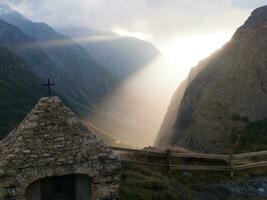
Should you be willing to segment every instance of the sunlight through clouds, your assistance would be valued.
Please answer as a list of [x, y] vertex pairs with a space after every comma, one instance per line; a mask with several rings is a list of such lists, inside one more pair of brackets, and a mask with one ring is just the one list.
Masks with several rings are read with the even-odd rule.
[[112, 30], [114, 31], [113, 32], [121, 36], [126, 36], [133, 37], [143, 40], [149, 41], [153, 41], [154, 37], [151, 35], [140, 32], [133, 32], [122, 29], [116, 28]]
[[191, 67], [195, 66], [199, 61], [209, 56], [213, 52], [217, 49], [221, 48], [227, 41], [229, 41], [232, 36], [232, 34], [228, 32], [219, 32], [221, 33], [216, 33], [204, 34], [181, 37], [177, 37], [167, 45], [164, 47], [162, 47], [162, 52], [171, 63], [175, 66], [180, 69], [180, 74], [181, 72], [185, 78]]

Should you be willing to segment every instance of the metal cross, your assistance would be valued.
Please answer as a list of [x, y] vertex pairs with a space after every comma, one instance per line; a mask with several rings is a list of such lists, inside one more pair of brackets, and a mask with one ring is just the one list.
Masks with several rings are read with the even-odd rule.
[[51, 86], [55, 86], [55, 84], [54, 83], [50, 83], [50, 79], [48, 77], [48, 81], [45, 85], [44, 83], [43, 86], [47, 86], [48, 88], [48, 92], [50, 98], [51, 96]]

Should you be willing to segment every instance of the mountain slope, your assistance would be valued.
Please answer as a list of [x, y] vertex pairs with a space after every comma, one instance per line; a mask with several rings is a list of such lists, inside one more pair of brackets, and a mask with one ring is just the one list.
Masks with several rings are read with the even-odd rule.
[[[198, 66], [192, 68], [187, 78], [183, 81], [181, 83], [175, 92], [175, 93], [172, 98], [166, 114], [162, 123], [156, 139], [155, 145], [161, 147], [161, 148], [165, 148], [169, 146], [171, 137], [173, 133], [175, 121], [177, 117], [178, 110], [180, 107], [180, 105], [184, 95], [187, 88], [190, 84], [195, 78], [198, 74], [200, 72], [206, 67], [206, 64], [211, 60], [208, 58], [206, 59], [201, 61], [198, 65]], [[217, 54], [215, 52], [213, 55]]]
[[58, 30], [64, 33], [77, 40], [97, 62], [101, 64], [112, 74], [116, 77], [121, 80], [125, 79], [144, 67], [155, 59], [161, 54], [157, 48], [148, 42], [131, 37], [125, 37], [117, 35], [113, 33], [103, 32], [99, 32], [84, 28], [66, 28]]
[[46, 78], [50, 76], [55, 68], [54, 64], [52, 63], [48, 57], [41, 49], [36, 43], [36, 41], [31, 38], [23, 33], [16, 27], [9, 24], [1, 20], [0, 21], [0, 46], [4, 46], [7, 47], [24, 60], [28, 63], [31, 70], [42, 78]]
[[173, 129], [169, 143], [174, 146], [181, 146], [193, 150], [205, 152], [220, 152], [233, 151], [238, 137], [249, 121], [257, 121], [267, 117], [267, 25], [267, 7], [263, 7], [254, 11], [250, 17], [242, 27], [237, 30], [231, 41], [215, 54], [211, 56], [203, 68], [191, 82], [186, 89], [179, 108], [177, 112], [177, 116], [173, 125]]
[[[15, 27], [2, 22], [0, 28], [3, 33], [0, 37], [1, 42], [6, 46], [10, 46], [13, 51], [25, 60], [40, 77], [46, 80], [50, 76], [56, 84], [56, 88], [61, 97], [65, 99], [72, 104], [72, 107], [78, 111], [89, 112], [84, 109], [91, 107], [111, 91], [116, 83], [116, 79], [111, 75], [101, 66], [93, 60], [91, 56], [81, 47], [69, 38], [56, 32], [49, 26], [43, 23], [36, 23], [29, 20], [7, 6], [0, 5], [1, 9], [0, 18], [20, 28], [23, 32], [23, 33]], [[38, 63], [31, 63], [37, 59], [28, 58], [28, 51], [32, 48], [38, 49], [39, 53], [37, 58], [41, 57], [41, 51], [43, 57], [47, 56]], [[16, 51], [21, 39], [23, 43], [21, 51]], [[4, 31], [4, 30], [11, 30], [7, 36]], [[11, 45], [11, 41], [13, 41], [13, 46]], [[38, 51], [34, 50], [35, 54]], [[29, 40], [30, 37], [34, 39]]]
[[34, 105], [39, 98], [44, 95], [44, 89], [41, 85], [41, 80], [34, 75], [28, 68], [29, 68], [24, 61], [19, 58], [7, 48], [0, 47], [0, 105], [0, 138], [2, 139], [17, 123], [21, 121]]

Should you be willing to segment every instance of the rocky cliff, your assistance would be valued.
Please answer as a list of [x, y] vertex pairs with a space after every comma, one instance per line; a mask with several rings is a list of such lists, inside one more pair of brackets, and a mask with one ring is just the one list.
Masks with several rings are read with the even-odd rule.
[[171, 135], [168, 145], [181, 146], [193, 150], [204, 152], [219, 152], [232, 151], [239, 133], [243, 130], [249, 121], [256, 121], [267, 117], [267, 33], [267, 6], [255, 10], [243, 26], [238, 29], [231, 40], [225, 46], [210, 57], [198, 73], [188, 85], [183, 96], [179, 107], [176, 111], [176, 117], [173, 124], [168, 128], [172, 130]]
[[175, 122], [177, 116], [177, 112], [179, 108], [185, 92], [188, 86], [191, 82], [203, 68], [208, 60], [209, 59], [202, 61], [198, 66], [191, 69], [187, 79], [186, 79], [180, 84], [172, 98], [171, 102], [169, 106], [166, 114], [160, 128], [158, 136], [156, 139], [156, 145], [162, 148], [165, 148], [169, 146], [169, 144], [173, 131], [173, 126]]

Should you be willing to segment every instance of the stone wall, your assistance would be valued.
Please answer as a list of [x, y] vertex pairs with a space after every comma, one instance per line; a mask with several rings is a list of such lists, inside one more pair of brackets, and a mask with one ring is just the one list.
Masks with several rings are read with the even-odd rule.
[[59, 98], [53, 97], [51, 98], [42, 98], [30, 113], [26, 117], [20, 125], [8, 135], [5, 139], [0, 142], [0, 199], [2, 199], [10, 193], [17, 199], [25, 200], [25, 192], [27, 187], [32, 183], [38, 180], [46, 177], [76, 174], [86, 175], [92, 179], [92, 199], [114, 199], [118, 198], [118, 194], [120, 175], [120, 162], [108, 147], [90, 131], [82, 124], [71, 110], [63, 105]]

